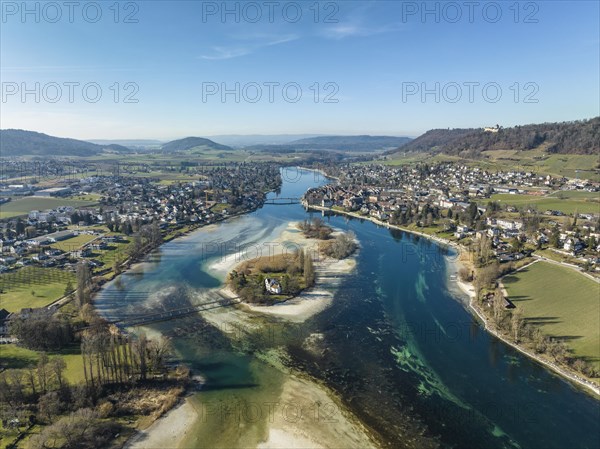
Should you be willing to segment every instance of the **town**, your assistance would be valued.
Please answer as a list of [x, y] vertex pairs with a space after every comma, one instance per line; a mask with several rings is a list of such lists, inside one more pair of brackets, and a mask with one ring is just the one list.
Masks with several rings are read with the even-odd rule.
[[[255, 210], [263, 204], [266, 192], [276, 189], [281, 181], [278, 169], [272, 165], [258, 166], [253, 165], [233, 168], [216, 168], [208, 172], [198, 180], [187, 183], [161, 184], [155, 179], [146, 177], [104, 176], [85, 177], [69, 183], [64, 187], [34, 191], [34, 197], [61, 197], [77, 195], [94, 195], [97, 199], [97, 205], [78, 207], [63, 205], [50, 209], [28, 211], [26, 215], [3, 220], [0, 224], [0, 272], [6, 272], [26, 265], [37, 264], [46, 267], [59, 266], [73, 266], [68, 262], [88, 258], [95, 251], [103, 251], [136, 232], [144, 225], [156, 222], [164, 234], [209, 224], [240, 213]], [[5, 185], [0, 192], [13, 191], [20, 188], [29, 191], [33, 186]], [[79, 239], [71, 245], [68, 240], [89, 234], [89, 242], [81, 244]], [[64, 242], [59, 250], [51, 247], [59, 242]], [[91, 259], [92, 265], [99, 263]]]
[[[456, 249], [457, 271], [450, 277], [469, 298], [468, 307], [481, 321], [489, 332], [555, 371], [597, 393], [597, 326], [585, 318], [597, 304], [600, 275], [600, 183], [513, 170], [492, 172], [462, 164], [440, 162], [399, 167], [355, 164], [320, 168], [337, 179], [336, 183], [309, 189], [302, 198], [303, 205], [324, 215], [338, 214], [368, 220], [385, 227], [405, 231]], [[568, 342], [559, 336], [577, 329], [577, 342]], [[564, 321], [553, 321], [559, 315]]]
[[[600, 182], [538, 175], [532, 172], [510, 171], [491, 172], [480, 168], [451, 163], [438, 163], [399, 167], [380, 165], [345, 165], [325, 168], [329, 174], [337, 179], [337, 183], [309, 190], [303, 198], [304, 206], [351, 213], [376, 220], [381, 223], [409, 228], [455, 241], [476, 241], [487, 237], [499, 262], [519, 260], [531, 254], [533, 250], [547, 249], [557, 257], [578, 265], [587, 271], [600, 275], [600, 204], [593, 198], [599, 196]], [[559, 199], [573, 192], [588, 192], [591, 199], [587, 206], [593, 211], [566, 213], [562, 210], [542, 209], [535, 204], [537, 200], [555, 195]], [[515, 199], [520, 206], [512, 205], [511, 197]]]
[[[9, 319], [21, 314], [44, 313], [53, 305], [62, 305], [63, 287], [55, 297], [43, 299], [43, 283], [58, 272], [74, 274], [82, 263], [89, 267], [94, 278], [100, 284], [118, 274], [124, 266], [138, 259], [160, 242], [167, 241], [199, 227], [218, 222], [230, 217], [255, 210], [263, 204], [266, 193], [277, 189], [282, 182], [277, 165], [260, 163], [209, 167], [192, 182], [161, 183], [159, 178], [108, 174], [101, 176], [61, 179], [60, 187], [38, 188], [34, 185], [1, 184], [0, 196], [14, 194], [16, 190], [26, 192], [32, 191], [33, 195], [10, 196], [3, 207], [30, 200], [42, 205], [51, 200], [56, 206], [50, 209], [38, 208], [0, 221], [0, 274], [0, 291], [4, 313], [0, 322], [0, 337], [7, 337]], [[6, 289], [15, 282], [29, 286], [42, 282], [38, 292], [17, 295], [7, 294]], [[71, 206], [73, 196], [95, 199], [91, 205]], [[142, 244], [141, 237], [147, 231], [154, 235]]]

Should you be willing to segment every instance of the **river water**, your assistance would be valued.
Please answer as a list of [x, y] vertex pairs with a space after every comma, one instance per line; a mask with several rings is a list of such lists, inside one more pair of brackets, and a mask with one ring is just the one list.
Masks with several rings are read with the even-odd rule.
[[[462, 297], [448, 277], [455, 271], [453, 263], [456, 253], [417, 236], [380, 227], [368, 221], [334, 216], [323, 218], [336, 228], [353, 231], [361, 244], [355, 271], [340, 281], [332, 306], [304, 323], [270, 328], [268, 338], [260, 331], [235, 339], [227, 337], [233, 330], [214, 327], [199, 316], [150, 325], [145, 330], [170, 335], [180, 358], [207, 381], [203, 389], [191, 398], [201, 418], [189, 429], [184, 447], [211, 448], [253, 447], [266, 436], [269, 415], [251, 407], [276, 401], [290, 372], [302, 372], [329, 386], [386, 447], [527, 448], [600, 448], [599, 402], [487, 333], [465, 308]], [[226, 274], [226, 257], [254, 257], [265, 242], [273, 241], [291, 221], [303, 220], [311, 216], [299, 204], [265, 206], [256, 212], [202, 229], [165, 245], [146, 258], [145, 262], [106, 286], [96, 300], [97, 307], [107, 318], [119, 318], [188, 305], [207, 299], [212, 291], [220, 287]], [[318, 173], [284, 168], [281, 197], [300, 197], [308, 188], [328, 182]], [[304, 338], [317, 333], [322, 336], [322, 352], [307, 351]]]

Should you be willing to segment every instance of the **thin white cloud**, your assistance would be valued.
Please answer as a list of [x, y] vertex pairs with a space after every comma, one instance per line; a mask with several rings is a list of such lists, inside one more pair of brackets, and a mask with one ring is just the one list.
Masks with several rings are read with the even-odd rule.
[[251, 54], [252, 50], [245, 48], [230, 48], [217, 46], [212, 48], [213, 54], [207, 55], [201, 55], [200, 59], [211, 60], [223, 60], [230, 59]]
[[266, 47], [274, 46], [297, 40], [300, 37], [296, 35], [289, 35], [281, 37], [267, 36], [239, 36], [237, 40], [242, 40], [251, 41], [243, 45], [221, 46], [213, 46], [211, 54], [205, 54], [200, 56], [201, 59], [210, 60], [223, 60], [235, 58], [248, 55]]
[[320, 35], [326, 38], [338, 40], [355, 37], [366, 37], [381, 34], [392, 32], [400, 29], [400, 24], [391, 24], [380, 26], [375, 26], [371, 27], [354, 24], [341, 24], [329, 27], [321, 31]]

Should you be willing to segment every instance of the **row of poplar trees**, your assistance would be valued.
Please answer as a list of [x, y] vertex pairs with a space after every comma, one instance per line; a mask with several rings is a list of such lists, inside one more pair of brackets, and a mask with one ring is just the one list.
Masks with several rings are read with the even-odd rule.
[[146, 380], [149, 374], [165, 374], [165, 362], [170, 350], [170, 341], [165, 338], [158, 340], [148, 340], [145, 334], [141, 333], [135, 338], [121, 335], [116, 328], [109, 325], [101, 319], [97, 319], [82, 333], [81, 346], [81, 352], [83, 359], [84, 376], [87, 385], [96, 386], [112, 383], [122, 383]]

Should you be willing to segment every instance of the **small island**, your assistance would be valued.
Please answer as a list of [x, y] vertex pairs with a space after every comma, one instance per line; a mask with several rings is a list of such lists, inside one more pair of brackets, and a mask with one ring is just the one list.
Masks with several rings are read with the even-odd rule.
[[244, 302], [251, 304], [272, 305], [287, 301], [298, 296], [302, 292], [314, 286], [318, 273], [315, 267], [315, 259], [328, 258], [339, 260], [347, 258], [357, 250], [356, 238], [350, 233], [336, 232], [319, 218], [311, 220], [306, 220], [297, 224], [297, 229], [301, 231], [305, 238], [316, 241], [316, 245], [307, 248], [301, 247], [292, 252], [287, 252], [254, 258], [243, 262], [230, 272], [227, 280], [229, 288]]

